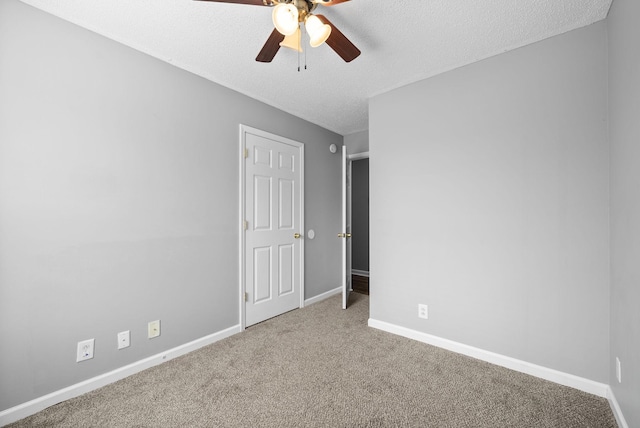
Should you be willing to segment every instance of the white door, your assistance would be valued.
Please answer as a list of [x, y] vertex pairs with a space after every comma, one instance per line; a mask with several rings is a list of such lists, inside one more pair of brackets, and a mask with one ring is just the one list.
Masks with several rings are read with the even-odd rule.
[[347, 155], [347, 149], [344, 145], [342, 148], [342, 232], [338, 235], [342, 240], [342, 297], [343, 295], [342, 304], [343, 309], [347, 309], [349, 296], [352, 288], [351, 257], [351, 210], [350, 206], [351, 199], [350, 195], [351, 189], [351, 185], [350, 180], [351, 174], [349, 170], [351, 167], [351, 162], [348, 162]]
[[245, 326], [249, 326], [302, 306], [303, 286], [303, 245], [301, 237], [303, 224], [303, 144], [247, 127], [242, 127], [242, 138], [244, 145], [245, 186], [244, 223], [244, 274]]

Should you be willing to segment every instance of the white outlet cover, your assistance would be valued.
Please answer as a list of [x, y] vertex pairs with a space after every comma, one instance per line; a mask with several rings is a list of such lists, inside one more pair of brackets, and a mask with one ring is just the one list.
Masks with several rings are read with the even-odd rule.
[[117, 338], [118, 345], [118, 349], [122, 349], [130, 346], [130, 331], [128, 330], [118, 333]]
[[94, 339], [89, 339], [82, 341], [78, 342], [77, 347], [77, 357], [76, 362], [80, 362], [88, 360], [94, 358], [94, 343], [95, 345]]
[[419, 304], [418, 307], [419, 310], [418, 313], [419, 318], [428, 319], [428, 306], [424, 304]]
[[154, 338], [160, 336], [160, 320], [156, 320], [148, 323], [148, 337], [149, 339]]

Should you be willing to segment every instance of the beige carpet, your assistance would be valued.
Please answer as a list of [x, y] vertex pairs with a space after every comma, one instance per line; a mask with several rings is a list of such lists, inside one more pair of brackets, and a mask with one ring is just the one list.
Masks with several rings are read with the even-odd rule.
[[54, 406], [9, 426], [14, 427], [535, 427], [616, 427], [616, 422], [606, 400], [588, 394], [367, 327], [368, 296], [352, 294], [352, 307], [346, 311], [339, 309], [340, 302], [338, 296], [286, 314], [250, 328], [245, 332], [145, 371], [82, 396]]

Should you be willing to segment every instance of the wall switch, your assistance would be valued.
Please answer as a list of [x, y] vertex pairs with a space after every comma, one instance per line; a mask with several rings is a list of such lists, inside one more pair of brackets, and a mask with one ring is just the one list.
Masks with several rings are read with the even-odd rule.
[[117, 336], [118, 349], [122, 349], [130, 346], [130, 331], [129, 330], [118, 333]]
[[428, 306], [424, 304], [419, 304], [418, 307], [418, 314], [419, 318], [428, 319]]
[[160, 320], [156, 320], [148, 323], [148, 337], [149, 339], [154, 338], [160, 336]]
[[621, 383], [621, 363], [618, 357], [616, 357], [616, 376], [618, 383]]
[[86, 361], [84, 360], [92, 359], [94, 355], [94, 339], [89, 339], [77, 343], [77, 357], [76, 362]]

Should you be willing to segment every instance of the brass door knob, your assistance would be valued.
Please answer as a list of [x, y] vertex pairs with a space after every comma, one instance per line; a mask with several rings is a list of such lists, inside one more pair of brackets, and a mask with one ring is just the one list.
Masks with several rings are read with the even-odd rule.
[[294, 233], [294, 238], [296, 239], [298, 239], [302, 236], [298, 233]]

